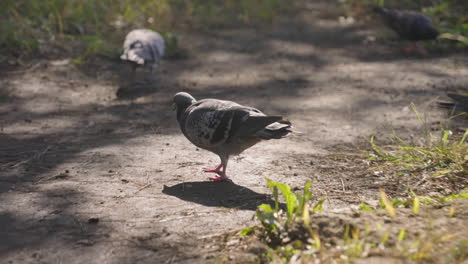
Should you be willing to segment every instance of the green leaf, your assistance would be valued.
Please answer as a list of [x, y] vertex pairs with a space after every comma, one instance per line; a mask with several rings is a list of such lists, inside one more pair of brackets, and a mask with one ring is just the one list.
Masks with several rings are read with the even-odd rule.
[[325, 198], [321, 198], [314, 207], [313, 210], [314, 213], [321, 211], [324, 209], [323, 206], [323, 204], [325, 200]]
[[402, 229], [401, 229], [398, 235], [398, 242], [400, 242], [404, 240], [406, 232], [404, 228]]
[[289, 185], [271, 181], [272, 180], [267, 180], [267, 183], [269, 187], [274, 189], [275, 187], [279, 189], [281, 192], [286, 202], [288, 219], [293, 216], [293, 212], [294, 213], [297, 206], [297, 199], [296, 195], [292, 192], [290, 187]]
[[362, 203], [358, 205], [358, 209], [362, 211], [367, 211], [371, 212], [375, 210], [370, 206], [366, 204]]
[[239, 236], [246, 236], [252, 234], [255, 229], [252, 227], [247, 227], [249, 228], [244, 228], [239, 234]]
[[380, 241], [380, 245], [381, 243], [382, 245], [386, 243], [389, 237], [389, 233], [388, 231], [384, 233]]
[[466, 129], [464, 134], [458, 144], [460, 146], [464, 144], [465, 140], [468, 135], [468, 129]]
[[277, 210], [273, 210], [269, 204], [262, 204], [258, 206], [258, 210], [259, 209], [266, 213], [275, 213], [276, 211]]
[[452, 131], [448, 130], [444, 130], [443, 137], [442, 136], [442, 141], [444, 146], [447, 146], [448, 142], [448, 139], [451, 134], [452, 136]]
[[413, 203], [413, 212], [416, 216], [417, 215], [419, 214], [420, 206], [420, 201], [419, 196], [416, 195], [414, 198]]
[[312, 196], [311, 188], [312, 184], [312, 183], [308, 181], [308, 182], [305, 183], [302, 195], [298, 194], [297, 197], [299, 201], [299, 204], [297, 209], [298, 211], [298, 213], [302, 213], [302, 211], [305, 205], [306, 204], [311, 200]]
[[273, 187], [273, 194], [275, 205], [275, 210], [278, 211], [279, 209], [279, 202], [278, 193], [278, 189], [275, 185], [275, 187]]
[[396, 216], [396, 212], [394, 206], [393, 208], [393, 204], [389, 201], [388, 197], [384, 191], [384, 190], [380, 188], [379, 190], [380, 194], [380, 199], [383, 204], [384, 204], [385, 208], [387, 211], [390, 217], [394, 217]]
[[303, 212], [302, 216], [303, 220], [305, 226], [310, 228], [310, 220], [309, 205], [307, 202], [303, 208]]
[[445, 197], [439, 198], [441, 201], [446, 202], [451, 201], [457, 199], [464, 199], [468, 198], [468, 193], [458, 193], [460, 194], [456, 194]]

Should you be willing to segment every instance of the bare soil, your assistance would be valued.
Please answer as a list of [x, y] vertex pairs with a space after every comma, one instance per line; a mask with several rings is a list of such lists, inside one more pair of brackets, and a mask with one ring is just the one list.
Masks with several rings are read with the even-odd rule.
[[[127, 85], [130, 69], [119, 61], [97, 57], [85, 66], [76, 66], [67, 58], [51, 60], [39, 59], [26, 66], [13, 69], [4, 68], [0, 73], [0, 263], [210, 263], [231, 252], [215, 237], [253, 224], [256, 205], [271, 201], [265, 177], [299, 188], [312, 179], [315, 197], [327, 197], [326, 208], [339, 209], [365, 201], [375, 201], [382, 186], [391, 194], [403, 193], [407, 187], [393, 178], [375, 174], [357, 149], [366, 149], [369, 134], [383, 140], [393, 129], [407, 137], [418, 137], [417, 120], [408, 105], [413, 102], [426, 113], [430, 122], [446, 118], [446, 113], [431, 103], [449, 90], [468, 87], [468, 57], [461, 51], [453, 54], [434, 52], [427, 56], [406, 56], [380, 39], [383, 29], [370, 23], [339, 24], [334, 6], [319, 3], [309, 5], [297, 16], [280, 19], [271, 26], [234, 28], [207, 33], [183, 33], [179, 39], [190, 51], [187, 59], [165, 61], [151, 84], [137, 87]], [[218, 164], [218, 156], [192, 146], [180, 133], [171, 104], [172, 96], [178, 91], [188, 91], [197, 98], [209, 97], [230, 100], [256, 107], [269, 114], [283, 115], [291, 121], [299, 133], [285, 139], [260, 143], [230, 161], [227, 171], [234, 183], [211, 183], [201, 169]], [[253, 254], [246, 254], [239, 263], [255, 259]], [[377, 42], [368, 42], [369, 36], [377, 36]]]

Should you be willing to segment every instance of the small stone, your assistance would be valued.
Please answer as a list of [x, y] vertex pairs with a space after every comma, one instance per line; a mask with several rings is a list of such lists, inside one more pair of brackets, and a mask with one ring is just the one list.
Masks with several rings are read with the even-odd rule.
[[86, 239], [82, 239], [84, 240], [78, 240], [77, 243], [78, 244], [85, 246], [91, 246], [95, 243], [93, 241]]
[[226, 246], [232, 246], [239, 243], [241, 241], [237, 239], [233, 239], [235, 240], [231, 240], [226, 243]]

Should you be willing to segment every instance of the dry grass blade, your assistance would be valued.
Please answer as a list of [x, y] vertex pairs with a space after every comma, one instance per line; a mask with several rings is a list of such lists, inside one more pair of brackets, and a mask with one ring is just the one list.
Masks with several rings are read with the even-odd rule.
[[379, 190], [380, 194], [380, 198], [385, 207], [385, 208], [388, 213], [390, 217], [394, 217], [396, 216], [396, 212], [394, 207], [392, 203], [390, 201], [387, 195], [381, 187]]

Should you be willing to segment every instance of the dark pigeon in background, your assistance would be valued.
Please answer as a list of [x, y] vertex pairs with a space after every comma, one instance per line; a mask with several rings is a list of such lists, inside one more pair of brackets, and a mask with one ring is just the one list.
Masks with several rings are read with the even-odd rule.
[[150, 68], [152, 74], [159, 65], [165, 51], [165, 42], [163, 37], [157, 32], [147, 29], [136, 29], [127, 34], [123, 47], [124, 50], [121, 59], [129, 62], [132, 64], [132, 78], [135, 82], [137, 66], [138, 67]]
[[385, 8], [379, 7], [374, 7], [373, 11], [381, 15], [386, 25], [393, 30], [403, 39], [411, 41], [432, 40], [437, 39], [439, 34], [438, 30], [434, 27], [430, 18], [423, 14], [415, 11], [399, 10]]
[[221, 158], [221, 163], [215, 169], [204, 169], [205, 172], [215, 173], [219, 176], [210, 179], [210, 180], [217, 181], [229, 180], [226, 174], [226, 168], [230, 156], [239, 154], [262, 140], [277, 139], [283, 138], [292, 132], [292, 127], [290, 122], [285, 120], [280, 116], [268, 116], [257, 109], [251, 107], [240, 105], [234, 102], [214, 99], [205, 99], [198, 101], [189, 94], [184, 92], [180, 92], [175, 95], [173, 101], [177, 110], [177, 120], [183, 133], [194, 145], [217, 154]]
[[468, 92], [464, 92], [466, 93], [447, 93], [447, 96], [451, 98], [453, 102], [439, 102], [439, 105], [445, 108], [447, 108], [453, 110], [457, 112], [468, 112]]

